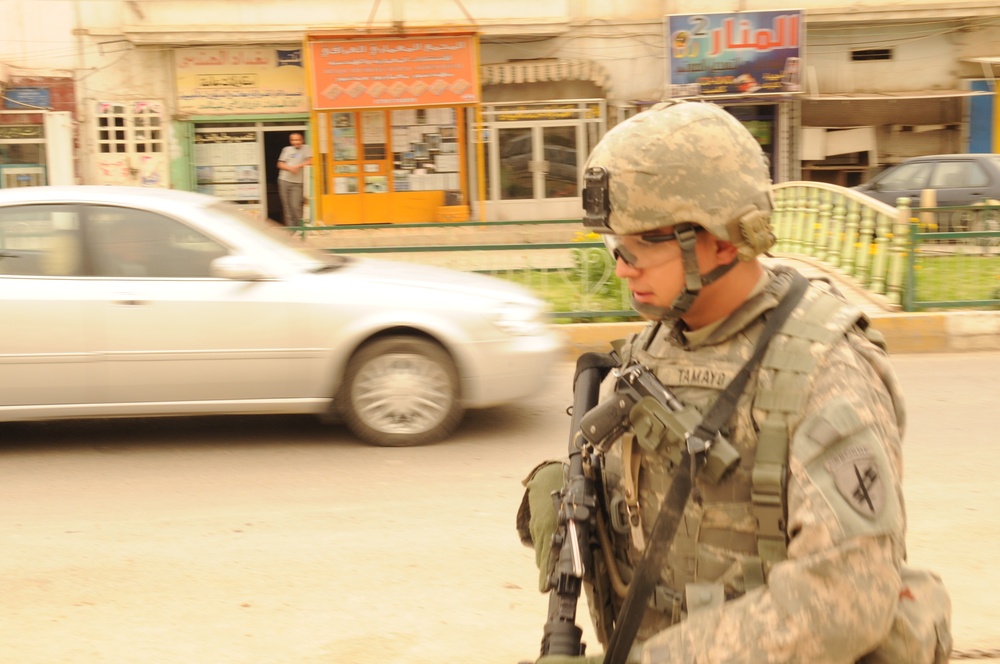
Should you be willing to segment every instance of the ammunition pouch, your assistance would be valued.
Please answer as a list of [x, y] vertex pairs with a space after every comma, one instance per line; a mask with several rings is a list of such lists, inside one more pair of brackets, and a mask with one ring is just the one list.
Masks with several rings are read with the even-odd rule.
[[[678, 411], [672, 411], [653, 397], [646, 396], [640, 399], [632, 409], [629, 417], [637, 440], [644, 449], [651, 451], [656, 450], [663, 441], [668, 439], [668, 432], [673, 434], [675, 443], [667, 449], [668, 459], [674, 467], [681, 461], [681, 444], [688, 445], [690, 436], [702, 421], [702, 415], [690, 405]], [[740, 460], [739, 452], [721, 435], [717, 435], [709, 444], [699, 471], [706, 480], [714, 484], [718, 483]], [[694, 454], [701, 450], [690, 450]]]

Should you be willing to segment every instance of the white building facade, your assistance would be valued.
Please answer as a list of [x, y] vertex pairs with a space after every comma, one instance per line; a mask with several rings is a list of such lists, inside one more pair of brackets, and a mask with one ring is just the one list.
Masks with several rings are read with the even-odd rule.
[[[311, 216], [319, 223], [457, 220], [465, 207], [474, 220], [569, 218], [579, 216], [582, 166], [590, 149], [610, 126], [662, 99], [681, 95], [719, 103], [749, 126], [771, 158], [774, 181], [810, 179], [853, 185], [883, 166], [917, 154], [995, 150], [994, 67], [1000, 60], [1000, 8], [993, 2], [908, 2], [881, 9], [865, 2], [720, 0], [605, 1], [581, 0], [283, 0], [171, 2], [152, 0], [4, 0], [6, 20], [0, 26], [0, 187], [55, 183], [121, 184], [199, 190], [242, 203], [257, 214], [278, 217], [274, 165], [291, 132], [303, 132], [315, 152]], [[391, 74], [377, 71], [381, 100], [369, 91], [351, 99], [351, 86], [317, 88], [324, 75], [318, 53], [346, 52], [364, 43], [379, 51], [406, 50], [404, 39], [421, 39], [425, 49], [468, 48], [474, 81], [451, 103], [421, 105], [420, 96], [392, 96]], [[686, 29], [683, 42], [671, 28], [672, 15], [692, 26], [732, 26], [728, 36], [716, 27], [703, 32], [701, 46], [755, 51], [760, 58], [776, 48], [795, 47], [794, 58], [784, 58], [784, 86], [755, 81], [733, 88], [732, 57], [697, 67], [715, 69], [714, 86], [678, 86], [678, 59], [699, 35]], [[402, 60], [366, 58], [370, 69]], [[769, 37], [789, 26], [796, 19], [800, 33]], [[354, 57], [356, 75], [366, 68]]]

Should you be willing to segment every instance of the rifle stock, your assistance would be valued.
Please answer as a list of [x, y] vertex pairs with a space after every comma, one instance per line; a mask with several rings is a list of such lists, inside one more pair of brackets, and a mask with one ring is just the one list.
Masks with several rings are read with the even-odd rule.
[[548, 619], [544, 627], [541, 650], [541, 655], [583, 655], [586, 647], [582, 640], [582, 630], [576, 623], [576, 612], [585, 572], [591, 566], [592, 552], [590, 542], [596, 515], [597, 497], [594, 481], [586, 476], [584, 458], [586, 443], [581, 431], [581, 422], [585, 414], [598, 403], [600, 384], [611, 368], [617, 365], [616, 359], [609, 354], [590, 352], [578, 357], [573, 386], [574, 397], [568, 447], [568, 470], [566, 486], [554, 498], [557, 502], [557, 529], [553, 537], [552, 555], [556, 557], [554, 569], [549, 581], [550, 590]]

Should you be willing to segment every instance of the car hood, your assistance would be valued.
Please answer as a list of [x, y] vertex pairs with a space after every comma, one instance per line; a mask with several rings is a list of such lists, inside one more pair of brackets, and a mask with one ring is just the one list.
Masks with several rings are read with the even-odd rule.
[[410, 288], [423, 288], [451, 294], [463, 294], [505, 301], [538, 302], [539, 298], [526, 288], [500, 279], [479, 274], [410, 263], [353, 257], [350, 261], [334, 273], [346, 277], [362, 280], [367, 283]]

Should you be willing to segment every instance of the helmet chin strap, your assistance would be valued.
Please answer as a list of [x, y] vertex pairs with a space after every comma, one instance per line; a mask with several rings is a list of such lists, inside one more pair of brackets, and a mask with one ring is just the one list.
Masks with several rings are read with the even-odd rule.
[[668, 308], [639, 303], [632, 296], [631, 303], [634, 309], [646, 318], [656, 320], [670, 320], [679, 318], [689, 311], [695, 300], [700, 294], [702, 288], [714, 282], [730, 271], [738, 262], [737, 258], [727, 264], [719, 265], [704, 276], [700, 272], [696, 251], [696, 226], [686, 224], [675, 227], [675, 232], [682, 254], [682, 260], [685, 276], [685, 287]]

